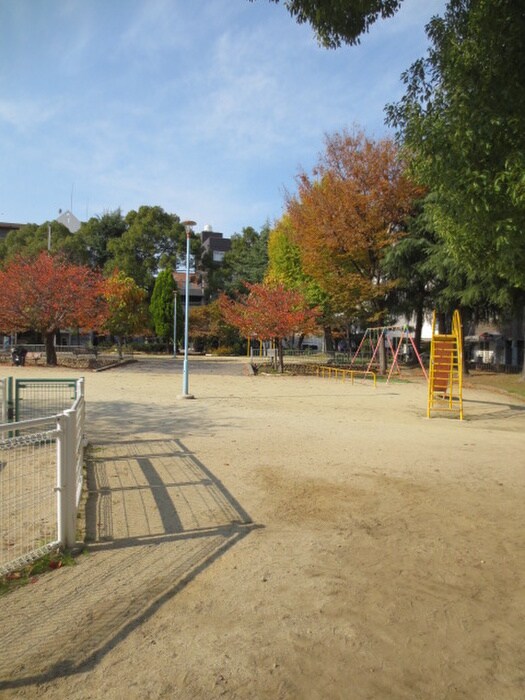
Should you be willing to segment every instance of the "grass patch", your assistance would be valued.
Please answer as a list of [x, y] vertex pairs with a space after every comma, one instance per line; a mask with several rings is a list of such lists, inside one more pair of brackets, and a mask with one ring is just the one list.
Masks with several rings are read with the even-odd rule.
[[497, 391], [502, 391], [517, 396], [525, 401], [525, 382], [521, 378], [521, 374], [509, 374], [493, 372], [480, 372], [475, 370], [464, 376], [464, 385], [468, 387], [477, 388], [485, 388]]
[[72, 566], [76, 564], [75, 557], [71, 551], [56, 550], [51, 552], [19, 570], [0, 577], [0, 596], [5, 594], [15, 589], [30, 583], [35, 583], [41, 576], [64, 566]]

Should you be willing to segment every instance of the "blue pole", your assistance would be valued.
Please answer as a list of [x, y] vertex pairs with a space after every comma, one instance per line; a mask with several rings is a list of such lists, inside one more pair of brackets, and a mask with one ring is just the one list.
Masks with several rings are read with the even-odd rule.
[[174, 293], [174, 317], [173, 322], [174, 320], [173, 341], [174, 346], [173, 353], [174, 359], [176, 358], [177, 348], [177, 291], [175, 288]]
[[185, 291], [185, 306], [184, 347], [183, 379], [183, 387], [182, 392], [183, 396], [188, 396], [188, 387], [189, 383], [188, 376], [188, 342], [189, 320], [189, 265], [190, 243], [190, 228], [187, 226], [186, 233], [186, 268]]

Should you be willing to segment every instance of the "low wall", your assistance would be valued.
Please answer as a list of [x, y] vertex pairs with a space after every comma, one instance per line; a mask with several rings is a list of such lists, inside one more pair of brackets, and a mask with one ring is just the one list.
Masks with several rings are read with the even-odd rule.
[[[94, 355], [77, 355], [71, 354], [57, 353], [57, 366], [78, 369], [90, 369], [92, 370], [110, 366], [119, 362], [118, 355], [107, 355], [95, 357]], [[27, 353], [25, 364], [27, 366], [46, 366], [45, 353]], [[13, 365], [12, 360], [11, 353], [6, 353], [2, 352], [0, 355], [0, 365]]]

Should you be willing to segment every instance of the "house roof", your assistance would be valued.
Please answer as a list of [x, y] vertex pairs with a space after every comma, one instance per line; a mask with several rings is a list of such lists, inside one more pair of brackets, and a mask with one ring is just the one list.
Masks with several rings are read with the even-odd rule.
[[[190, 298], [202, 298], [204, 294], [200, 278], [200, 275], [193, 273], [189, 277], [189, 294]], [[173, 277], [177, 285], [178, 292], [179, 296], [185, 296], [185, 292], [186, 276], [184, 272], [173, 272]]]
[[68, 210], [60, 214], [60, 215], [56, 220], [60, 223], [64, 225], [71, 233], [75, 233], [81, 228], [81, 223], [79, 219]]

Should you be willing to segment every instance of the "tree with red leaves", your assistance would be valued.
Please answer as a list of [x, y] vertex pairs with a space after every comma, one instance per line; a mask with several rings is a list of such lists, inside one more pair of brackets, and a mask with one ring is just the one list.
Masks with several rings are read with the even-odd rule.
[[90, 330], [99, 329], [106, 317], [106, 304], [102, 298], [103, 282], [100, 274], [87, 267], [72, 264], [60, 256], [52, 256], [43, 251], [36, 259], [17, 257], [0, 272], [1, 303], [0, 308], [0, 330], [6, 333], [18, 332], [32, 330], [42, 333], [45, 338], [47, 364], [53, 366], [57, 364], [54, 336], [60, 329], [81, 327]]
[[277, 349], [280, 370], [283, 371], [283, 356], [282, 339], [296, 332], [305, 334], [315, 331], [318, 310], [310, 308], [304, 296], [297, 290], [288, 289], [282, 284], [246, 284], [249, 291], [247, 296], [237, 300], [230, 299], [224, 294], [219, 299], [219, 305], [226, 322], [235, 327], [247, 338], [255, 337], [261, 340], [273, 340]]

